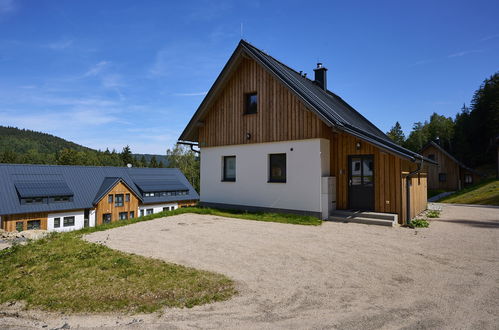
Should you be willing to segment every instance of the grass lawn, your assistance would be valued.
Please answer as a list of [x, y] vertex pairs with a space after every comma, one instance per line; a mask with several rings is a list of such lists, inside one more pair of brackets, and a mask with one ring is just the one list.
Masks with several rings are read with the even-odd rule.
[[274, 213], [252, 212], [225, 210], [197, 207], [188, 207], [186, 208], [181, 208], [171, 211], [166, 211], [153, 214], [133, 219], [115, 222], [109, 224], [105, 224], [95, 227], [83, 229], [79, 232], [86, 233], [105, 230], [133, 223], [182, 214], [189, 213], [204, 214], [241, 219], [292, 224], [301, 225], [321, 225], [323, 221], [315, 217], [290, 214]]
[[39, 308], [52, 311], [79, 312], [152, 312], [164, 307], [190, 307], [201, 304], [228, 299], [236, 293], [233, 281], [223, 275], [182, 266], [113, 250], [104, 246], [81, 240], [84, 234], [126, 225], [137, 222], [186, 213], [208, 214], [243, 219], [307, 225], [320, 225], [322, 221], [314, 217], [271, 213], [254, 213], [226, 211], [204, 208], [180, 208], [134, 219], [112, 223], [67, 233], [54, 233], [44, 238], [25, 245], [16, 245], [0, 252], [0, 303], [12, 301], [25, 301], [28, 308]]
[[231, 280], [222, 275], [167, 263], [159, 260], [123, 253], [100, 245], [87, 242], [81, 239], [81, 233], [54, 233], [43, 239], [24, 245], [17, 245], [0, 252], [0, 303], [11, 301], [25, 301], [28, 307], [34, 307], [54, 311], [83, 312], [152, 312], [162, 307], [186, 307], [228, 299], [236, 292]]
[[470, 187], [464, 189], [451, 195], [446, 197], [438, 202], [450, 203], [469, 204], [492, 205], [499, 205], [499, 180], [492, 180]]

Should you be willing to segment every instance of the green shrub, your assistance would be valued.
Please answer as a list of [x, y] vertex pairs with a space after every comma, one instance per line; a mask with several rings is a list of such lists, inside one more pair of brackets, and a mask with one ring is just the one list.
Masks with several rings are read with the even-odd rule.
[[427, 215], [428, 218], [439, 218], [440, 216], [440, 212], [442, 211], [436, 210], [428, 210], [426, 215]]
[[415, 219], [410, 221], [409, 227], [414, 228], [425, 228], [429, 227], [429, 223], [427, 220], [423, 219]]

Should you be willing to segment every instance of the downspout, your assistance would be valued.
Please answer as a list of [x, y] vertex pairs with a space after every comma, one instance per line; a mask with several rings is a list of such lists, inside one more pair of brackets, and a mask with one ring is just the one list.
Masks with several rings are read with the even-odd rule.
[[415, 174], [419, 173], [422, 169], [424, 160], [422, 158], [421, 161], [418, 165], [417, 169], [407, 174], [405, 178], [406, 180], [406, 219], [407, 225], [410, 225], [411, 219], [410, 213], [411, 199], [410, 184], [411, 186], [411, 177]]
[[198, 147], [200, 146], [196, 143], [183, 142], [179, 141], [178, 141], [177, 144], [186, 145], [190, 146], [190, 149], [194, 152], [199, 154], [200, 152], [199, 150], [195, 150], [194, 147]]

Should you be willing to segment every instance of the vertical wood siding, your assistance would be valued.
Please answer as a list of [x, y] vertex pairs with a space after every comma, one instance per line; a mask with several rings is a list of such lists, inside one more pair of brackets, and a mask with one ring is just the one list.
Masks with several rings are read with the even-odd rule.
[[[248, 59], [244, 59], [234, 73], [217, 99], [209, 110], [204, 122], [204, 126], [199, 128], [199, 142], [202, 147], [295, 140], [314, 138], [326, 135], [329, 129], [317, 116], [306, 108], [292, 93], [254, 61]], [[257, 92], [258, 98], [258, 112], [254, 114], [244, 114], [245, 108], [245, 94]], [[246, 138], [247, 133], [251, 134], [251, 139]]]
[[[422, 212], [427, 208], [427, 173], [422, 173], [411, 178], [411, 188], [410, 213], [410, 217], [413, 218]], [[402, 185], [402, 189], [403, 201], [402, 209], [403, 213], [401, 217], [402, 221], [398, 221], [404, 224], [407, 220], [406, 211], [406, 181], [405, 176], [409, 172], [403, 172], [401, 181]]]
[[[396, 213], [400, 214], [402, 210], [401, 199], [400, 175], [401, 171], [401, 159], [391, 154], [389, 154], [370, 144], [345, 133], [331, 133], [330, 139], [331, 175], [337, 176], [337, 209], [349, 209], [348, 183], [348, 156], [353, 155], [373, 155], [374, 159], [374, 190], [375, 198], [374, 207], [376, 212]], [[360, 150], [355, 149], [357, 142], [360, 142]]]
[[[424, 150], [423, 150], [422, 154], [426, 157], [431, 154], [435, 155], [435, 159], [439, 164], [435, 166], [429, 166], [428, 171], [428, 188], [434, 190], [438, 189], [447, 190], [459, 190], [459, 180], [460, 178], [459, 165], [441, 151], [433, 146], [430, 146]], [[446, 182], [440, 182], [439, 180], [439, 173], [446, 173]]]
[[8, 215], [2, 218], [2, 229], [6, 231], [16, 231], [16, 222], [23, 221], [23, 230], [27, 230], [27, 222], [33, 220], [41, 220], [41, 230], [47, 230], [48, 213], [30, 213], [28, 214], [24, 214]]
[[[119, 212], [129, 212], [133, 211], [136, 217], [138, 217], [138, 209], [139, 201], [132, 191], [131, 191], [121, 182], [120, 182], [112, 189], [97, 203], [96, 210], [96, 225], [99, 225], [103, 223], [103, 214], [112, 213], [111, 220], [112, 222], [119, 221]], [[130, 201], [128, 202], [124, 201], [123, 206], [119, 207], [115, 206], [115, 194], [122, 194], [124, 195], [128, 193], [130, 194]], [[108, 197], [109, 193], [113, 195], [113, 202], [111, 203], [108, 202]]]

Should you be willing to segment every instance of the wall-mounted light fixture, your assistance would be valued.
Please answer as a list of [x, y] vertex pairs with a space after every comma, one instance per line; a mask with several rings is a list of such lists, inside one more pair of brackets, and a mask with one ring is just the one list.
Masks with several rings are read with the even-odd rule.
[[246, 133], [246, 139], [249, 140], [251, 139], [251, 133]]
[[361, 148], [361, 142], [356, 142], [356, 150], [360, 150]]

